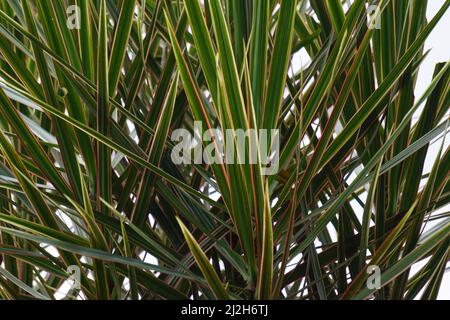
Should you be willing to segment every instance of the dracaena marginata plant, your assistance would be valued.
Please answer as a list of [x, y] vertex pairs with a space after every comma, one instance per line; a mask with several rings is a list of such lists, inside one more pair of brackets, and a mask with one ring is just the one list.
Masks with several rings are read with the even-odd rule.
[[[450, 201], [450, 150], [444, 142], [449, 123], [449, 61], [438, 63], [425, 91], [416, 95], [417, 74], [427, 54], [423, 45], [450, 5], [447, 0], [431, 20], [426, 18], [427, 1], [385, 0], [372, 2], [361, 0], [183, 0], [1, 0], [0, 11], [0, 299], [436, 299], [450, 258], [450, 220], [445, 208]], [[202, 132], [233, 130], [246, 132], [243, 154], [234, 143], [221, 149], [222, 142], [236, 142], [236, 136], [210, 136], [208, 142], [198, 138], [198, 123]], [[178, 129], [193, 136], [183, 146], [201, 148], [200, 158], [179, 154], [179, 141], [172, 139]], [[274, 154], [261, 152], [264, 129], [280, 143]], [[276, 160], [276, 170], [266, 174], [266, 158]], [[430, 166], [424, 166], [431, 147], [438, 150]], [[240, 161], [208, 161], [212, 157], [222, 160], [228, 152]]]

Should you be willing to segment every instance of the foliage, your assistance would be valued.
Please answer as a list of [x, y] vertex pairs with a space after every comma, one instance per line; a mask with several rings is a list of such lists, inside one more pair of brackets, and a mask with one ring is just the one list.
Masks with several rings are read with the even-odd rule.
[[[426, 21], [427, 1], [380, 0], [380, 30], [367, 27], [367, 1], [313, 0], [179, 0], [2, 0], [0, 4], [0, 298], [5, 299], [254, 299], [367, 299], [373, 295], [378, 299], [437, 299], [450, 253], [450, 219], [444, 208], [450, 201], [450, 151], [443, 142], [449, 122], [449, 61], [437, 65], [432, 81], [421, 97], [414, 96], [418, 70], [425, 57], [424, 42], [449, 7], [448, 0], [432, 20]], [[261, 159], [255, 164], [174, 164], [171, 155], [175, 144], [170, 138], [175, 129], [194, 130], [195, 120], [205, 129], [278, 129], [280, 133], [279, 172], [265, 176]], [[369, 265], [381, 267], [381, 290], [366, 286]], [[69, 265], [81, 268], [81, 287], [68, 289]], [[430, 173], [424, 165], [433, 142], [441, 146]], [[68, 17], [70, 6], [78, 5], [79, 28], [71, 28]], [[423, 262], [417, 273], [410, 273], [412, 265]]]

